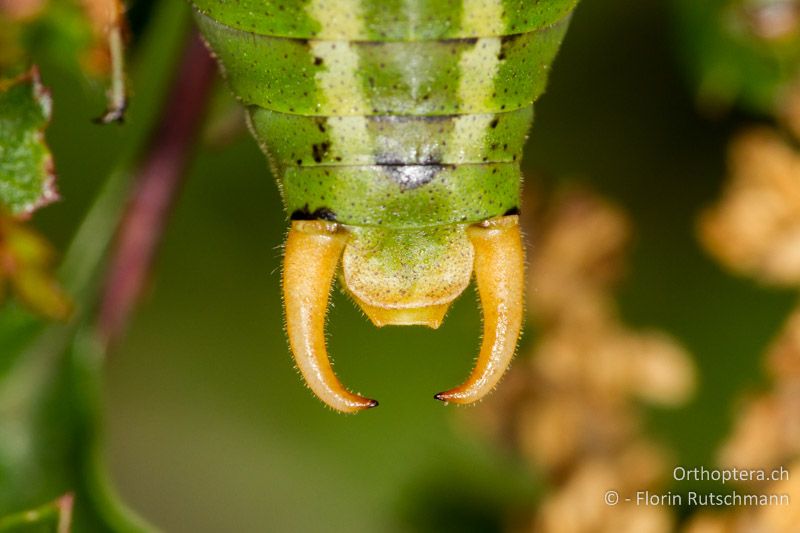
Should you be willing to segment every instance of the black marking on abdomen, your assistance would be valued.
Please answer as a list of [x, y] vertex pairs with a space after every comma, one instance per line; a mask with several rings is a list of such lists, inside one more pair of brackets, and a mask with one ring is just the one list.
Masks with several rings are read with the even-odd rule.
[[316, 163], [321, 163], [327, 154], [330, 147], [329, 142], [323, 142], [321, 143], [312, 145], [312, 150], [313, 158]]
[[316, 220], [323, 220], [335, 222], [337, 219], [336, 214], [330, 209], [325, 207], [321, 207], [310, 213], [308, 203], [301, 209], [295, 210], [290, 217], [291, 220], [309, 221]]

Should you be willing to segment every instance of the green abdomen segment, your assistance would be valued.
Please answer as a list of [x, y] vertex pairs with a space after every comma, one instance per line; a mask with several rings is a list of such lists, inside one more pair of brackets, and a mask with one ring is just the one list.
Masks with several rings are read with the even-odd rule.
[[413, 227], [475, 222], [510, 212], [519, 206], [520, 156], [533, 116], [533, 103], [544, 91], [550, 66], [561, 42], [576, 0], [237, 0], [194, 0], [200, 29], [223, 65], [230, 86], [248, 108], [252, 128], [278, 176], [288, 212], [295, 218], [323, 218], [349, 225]]

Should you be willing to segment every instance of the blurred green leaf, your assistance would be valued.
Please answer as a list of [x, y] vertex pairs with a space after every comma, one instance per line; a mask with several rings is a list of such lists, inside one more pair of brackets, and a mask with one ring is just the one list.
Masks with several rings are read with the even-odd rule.
[[31, 62], [40, 63], [46, 61], [56, 63], [75, 74], [84, 73], [94, 76], [108, 73], [107, 44], [103, 33], [94, 28], [85, 4], [76, 0], [45, 0], [38, 3], [29, 9], [15, 7], [14, 3], [9, 4], [0, 2], [0, 71], [17, 69]]
[[54, 63], [75, 75], [85, 76], [90, 80], [109, 80], [107, 111], [100, 120], [104, 123], [121, 121], [127, 106], [125, 70], [125, 9], [120, 0], [0, 0], [0, 73], [7, 71], [14, 72], [32, 63]]
[[0, 304], [4, 301], [6, 293], [12, 292], [30, 309], [48, 318], [63, 320], [67, 318], [71, 309], [69, 301], [54, 279], [51, 269], [54, 262], [54, 253], [46, 240], [17, 220], [17, 216], [26, 216], [57, 198], [51, 153], [44, 139], [44, 130], [49, 122], [52, 106], [49, 93], [41, 84], [36, 67], [11, 80], [0, 80], [0, 175]]
[[0, 203], [16, 215], [28, 215], [38, 208], [52, 202], [57, 198], [51, 153], [44, 139], [44, 131], [50, 119], [52, 102], [49, 93], [41, 84], [37, 68], [33, 68], [29, 72], [10, 80], [0, 80]]

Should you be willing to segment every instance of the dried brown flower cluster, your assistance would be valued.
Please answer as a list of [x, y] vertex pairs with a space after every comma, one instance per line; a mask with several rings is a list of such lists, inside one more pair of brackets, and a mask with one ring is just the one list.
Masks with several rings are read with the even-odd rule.
[[[749, 275], [764, 283], [800, 287], [800, 154], [796, 146], [800, 133], [800, 90], [794, 90], [780, 106], [777, 119], [787, 128], [785, 135], [772, 128], [754, 129], [741, 135], [732, 143], [729, 156], [730, 178], [719, 203], [701, 217], [699, 228], [701, 239], [709, 251], [727, 267], [741, 274]], [[747, 469], [787, 469], [789, 480], [740, 482], [741, 486], [760, 494], [788, 494], [793, 505], [734, 509], [724, 513], [701, 512], [687, 525], [686, 533], [796, 533], [800, 527], [800, 509], [795, 502], [800, 501], [800, 366], [800, 307], [790, 315], [781, 335], [766, 352], [766, 369], [772, 383], [770, 391], [747, 399], [742, 403], [731, 434], [719, 451], [719, 465]]]
[[[768, 373], [774, 383], [771, 390], [744, 403], [740, 411], [731, 435], [720, 450], [719, 462], [723, 467], [768, 470], [783, 468], [789, 472], [789, 478], [778, 481], [752, 481], [741, 484], [757, 494], [788, 494], [792, 503], [800, 501], [800, 443], [800, 309], [796, 309], [790, 317], [781, 335], [767, 352], [766, 363]], [[700, 513], [686, 529], [686, 533], [795, 533], [800, 525], [800, 507], [795, 505], [737, 509], [726, 514]]]
[[720, 203], [701, 216], [699, 231], [704, 245], [726, 266], [739, 273], [753, 276], [766, 283], [786, 285], [800, 285], [800, 154], [775, 130], [764, 128], [746, 132], [732, 143], [729, 158], [731, 174]]
[[659, 331], [635, 331], [621, 323], [611, 291], [622, 270], [622, 256], [630, 234], [629, 224], [621, 212], [590, 193], [570, 190], [559, 197], [551, 211], [538, 223], [529, 224], [535, 245], [529, 261], [530, 317], [537, 329], [537, 341], [529, 358], [518, 362], [505, 384], [483, 408], [485, 419], [492, 433], [513, 444], [533, 468], [543, 471], [552, 487], [528, 525], [532, 531], [567, 533], [594, 532], [670, 532], [674, 522], [669, 512], [660, 507], [644, 508], [625, 503], [606, 505], [604, 492], [614, 489], [623, 495], [661, 485], [668, 470], [668, 455], [664, 449], [640, 435], [642, 413], [637, 400], [664, 405], [677, 405], [688, 399], [694, 387], [694, 368], [686, 352], [672, 339]]
[[792, 458], [800, 457], [800, 309], [797, 309], [790, 317], [781, 335], [766, 354], [767, 371], [773, 382], [773, 388], [769, 392], [746, 403], [730, 438], [721, 450], [720, 461], [722, 465], [746, 468], [774, 468], [785, 465]]

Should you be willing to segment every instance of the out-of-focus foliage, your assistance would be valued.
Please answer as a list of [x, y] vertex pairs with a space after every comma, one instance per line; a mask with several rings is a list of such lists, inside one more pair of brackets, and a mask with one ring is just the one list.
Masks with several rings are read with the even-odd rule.
[[31, 57], [45, 57], [69, 69], [81, 70], [92, 76], [103, 76], [109, 74], [110, 60], [105, 31], [108, 20], [106, 4], [117, 5], [115, 0], [46, 0], [0, 0], [0, 71], [15, 68], [30, 61]]
[[[4, 367], [0, 373], [0, 430], [4, 437], [0, 445], [0, 508], [3, 516], [16, 514], [43, 504], [68, 491], [74, 494], [76, 506], [74, 523], [77, 531], [107, 531], [116, 522], [124, 527], [127, 521], [117, 517], [116, 505], [106, 493], [98, 457], [96, 425], [100, 359], [85, 346], [65, 350], [65, 332], [53, 330], [42, 336], [41, 328], [24, 315], [7, 309], [2, 316], [3, 339], [14, 337], [12, 343], [3, 344], [11, 348], [18, 342], [21, 348], [12, 353], [5, 353]], [[40, 531], [35, 524], [20, 523], [18, 531]], [[45, 513], [39, 517], [47, 524], [53, 519]]]
[[19, 218], [27, 218], [37, 209], [57, 200], [52, 155], [45, 139], [45, 129], [50, 120], [52, 103], [50, 93], [41, 85], [38, 69], [34, 68], [11, 79], [0, 79], [0, 305], [11, 291], [28, 307], [41, 315], [55, 319], [65, 319], [71, 310], [68, 299], [58, 286], [51, 271], [55, 259], [53, 251], [46, 240], [20, 222]]
[[33, 69], [27, 73], [9, 80], [0, 80], [0, 204], [16, 215], [28, 215], [36, 209], [57, 199], [51, 152], [45, 142], [44, 131], [50, 119], [52, 102], [49, 94], [41, 84], [37, 70]]
[[97, 120], [104, 123], [122, 120], [127, 106], [124, 52], [124, 35], [125, 31], [124, 8], [120, 0], [0, 0], [0, 72], [17, 70], [30, 63], [33, 58], [47, 59], [94, 79], [107, 79], [111, 82], [107, 92], [107, 111]]
[[[741, 0], [737, 2], [683, 2], [684, 15], [705, 13], [684, 27], [686, 41], [694, 44], [702, 79], [701, 95], [760, 112], [772, 118], [774, 126], [763, 126], [741, 133], [729, 144], [728, 179], [716, 204], [703, 212], [697, 230], [704, 246], [722, 265], [740, 275], [747, 275], [762, 283], [797, 288], [800, 284], [800, 160], [797, 146], [800, 133], [800, 2], [793, 0]], [[716, 459], [721, 467], [771, 470], [784, 469], [789, 476], [780, 480], [760, 480], [738, 481], [736, 489], [763, 495], [786, 495], [790, 505], [745, 506], [712, 513], [702, 508], [692, 516], [683, 530], [687, 533], [718, 533], [759, 531], [794, 533], [800, 523], [800, 515], [795, 503], [800, 494], [797, 472], [800, 467], [800, 325], [796, 308], [771, 346], [766, 349], [765, 364], [770, 381], [766, 391], [748, 395], [734, 406], [735, 420], [728, 437], [719, 447]], [[714, 30], [702, 32], [702, 20]]]
[[700, 104], [714, 108], [727, 108], [734, 104], [740, 104], [748, 109], [770, 113], [780, 104], [783, 93], [791, 84], [796, 83], [800, 74], [800, 3], [796, 0], [677, 0], [680, 25], [678, 35], [684, 58], [699, 86]]
[[16, 220], [29, 217], [35, 210], [57, 200], [53, 157], [45, 139], [45, 130], [52, 115], [52, 95], [41, 84], [38, 67], [27, 67], [34, 58], [48, 58], [69, 69], [79, 57], [84, 70], [96, 74], [106, 74], [110, 69], [105, 33], [120, 5], [114, 0], [86, 0], [79, 4], [76, 0], [1, 0], [0, 5], [0, 73], [26, 71], [6, 79], [0, 78], [0, 290], [0, 304], [10, 287], [20, 300], [33, 310], [46, 317], [65, 320], [70, 310], [68, 301], [49, 271], [55, 255], [46, 240]]
[[[153, 14], [152, 30], [144, 35], [136, 55], [139, 72], [146, 65], [148, 76], [137, 85], [140, 89], [135, 125], [128, 128], [116, 149], [116, 170], [93, 182], [103, 184], [93, 207], [88, 211], [66, 255], [59, 273], [66, 291], [75, 298], [75, 311], [66, 324], [49, 324], [9, 301], [0, 310], [0, 492], [0, 524], [15, 531], [52, 530], [56, 523], [55, 504], [62, 494], [74, 496], [73, 531], [140, 531], [149, 529], [124, 509], [107, 482], [101, 456], [102, 444], [99, 421], [100, 392], [105, 351], [94, 339], [92, 315], [104, 258], [122, 212], [131, 169], [146, 140], [173, 71], [173, 63], [186, 34], [187, 12], [183, 3], [167, 2]], [[0, 253], [0, 272], [13, 274], [9, 282], [23, 301], [45, 308], [55, 315], [54, 293], [44, 293], [43, 269], [53, 259], [49, 248], [30, 230], [11, 217], [0, 218]], [[86, 131], [91, 115], [83, 115], [72, 129]], [[10, 265], [25, 269], [2, 270]], [[69, 72], [70, 66], [58, 65]]]

